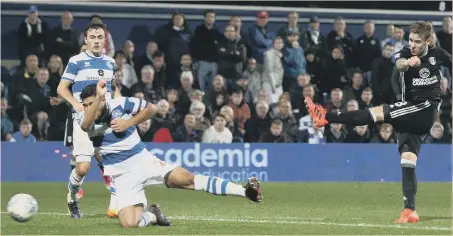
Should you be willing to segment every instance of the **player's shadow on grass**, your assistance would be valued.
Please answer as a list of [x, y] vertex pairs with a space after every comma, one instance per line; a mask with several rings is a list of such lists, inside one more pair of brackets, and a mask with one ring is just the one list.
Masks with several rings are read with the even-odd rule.
[[441, 220], [450, 220], [450, 221], [452, 220], [452, 216], [420, 216], [420, 220], [423, 221]]

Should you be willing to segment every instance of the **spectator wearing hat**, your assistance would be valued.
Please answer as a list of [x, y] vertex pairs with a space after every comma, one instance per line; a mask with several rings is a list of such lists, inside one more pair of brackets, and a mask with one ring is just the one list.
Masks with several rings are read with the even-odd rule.
[[[278, 31], [277, 35], [286, 40], [286, 36], [288, 35], [288, 32], [295, 32], [299, 34], [299, 35], [303, 35], [305, 33], [302, 27], [298, 22], [299, 18], [299, 14], [296, 12], [289, 12], [287, 18], [287, 23]], [[303, 41], [303, 37], [300, 37], [299, 39], [299, 43], [301, 46], [304, 45]]]
[[69, 58], [79, 52], [79, 48], [78, 39], [79, 34], [72, 26], [73, 20], [73, 16], [71, 12], [65, 11], [61, 17], [61, 24], [52, 30], [51, 40], [52, 46], [50, 50], [53, 54], [58, 55], [62, 60], [64, 65], [68, 63]]
[[319, 18], [316, 16], [311, 16], [309, 22], [309, 29], [302, 34], [301, 35], [303, 45], [302, 45], [305, 51], [309, 51], [318, 56], [321, 58], [325, 58], [328, 54], [326, 38], [320, 31], [320, 25]]
[[273, 39], [275, 36], [275, 32], [271, 32], [267, 27], [269, 19], [268, 11], [260, 11], [257, 15], [257, 24], [248, 29], [250, 43], [253, 50], [253, 56], [259, 64], [263, 64], [263, 56], [265, 51], [269, 49], [272, 45]]
[[283, 64], [284, 70], [283, 87], [283, 91], [290, 91], [292, 87], [294, 87], [297, 83], [297, 77], [301, 74], [306, 73], [306, 63], [305, 58], [304, 51], [300, 44], [298, 40], [300, 35], [296, 32], [289, 31], [287, 38], [287, 44], [283, 50]]
[[234, 84], [241, 76], [246, 58], [246, 51], [245, 46], [240, 44], [235, 40], [235, 36], [236, 32], [233, 26], [230, 25], [226, 26], [223, 39], [219, 40], [216, 49], [218, 57], [218, 74], [222, 75], [228, 84]]
[[122, 84], [126, 87], [130, 89], [138, 82], [138, 79], [134, 69], [132, 66], [126, 63], [126, 56], [123, 51], [117, 51], [114, 56], [115, 61], [117, 70], [121, 70], [123, 74]]
[[343, 48], [344, 58], [347, 68], [351, 68], [355, 66], [356, 62], [354, 57], [355, 55], [355, 42], [352, 34], [346, 31], [346, 23], [343, 17], [336, 17], [333, 30], [327, 35], [327, 46], [329, 51], [332, 51], [338, 44]]
[[223, 37], [217, 28], [215, 24], [216, 13], [212, 10], [206, 10], [204, 13], [204, 23], [201, 24], [195, 29], [191, 47], [191, 50], [193, 58], [198, 64], [198, 78], [201, 90], [204, 91], [206, 86], [210, 85], [214, 76], [217, 74], [217, 57], [218, 55], [217, 46], [216, 46]]
[[43, 21], [39, 18], [38, 9], [35, 5], [31, 5], [28, 11], [28, 15], [25, 20], [21, 22], [17, 31], [17, 35], [19, 42], [18, 47], [18, 51], [19, 57], [21, 61], [21, 65], [25, 65], [25, 61], [27, 56], [31, 54], [37, 55], [40, 60], [42, 60], [47, 57], [46, 52], [49, 51], [46, 44], [49, 38], [49, 31], [47, 23]]
[[284, 44], [282, 37], [277, 36], [273, 41], [273, 47], [264, 53], [264, 64], [262, 76], [263, 80], [259, 85], [256, 82], [256, 85], [254, 84], [252, 89], [254, 97], [256, 97], [261, 89], [262, 88], [266, 90], [270, 99], [271, 99], [271, 103], [277, 103], [278, 99], [283, 92], [283, 81], [284, 71], [282, 59], [283, 55], [282, 51]]
[[371, 84], [371, 72], [372, 66], [374, 59], [378, 58], [381, 54], [380, 40], [376, 38], [374, 34], [375, 32], [375, 26], [374, 22], [367, 20], [364, 25], [364, 34], [356, 39], [356, 54], [357, 64], [359, 68], [363, 71], [365, 78], [369, 82], [366, 84]]
[[429, 135], [425, 138], [424, 143], [433, 144], [451, 144], [451, 135], [447, 134], [449, 133], [445, 133], [444, 134], [445, 130], [442, 124], [438, 123], [434, 123], [430, 131], [430, 135]]

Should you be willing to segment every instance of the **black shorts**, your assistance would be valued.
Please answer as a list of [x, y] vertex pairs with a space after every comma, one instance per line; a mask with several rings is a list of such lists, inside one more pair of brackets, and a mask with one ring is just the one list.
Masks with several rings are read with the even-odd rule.
[[384, 105], [384, 122], [392, 124], [393, 127], [397, 134], [398, 148], [400, 154], [404, 152], [410, 152], [414, 153], [418, 156], [424, 137], [429, 133], [431, 128], [434, 123], [437, 112], [438, 112], [439, 102], [425, 100], [427, 101], [411, 101], [399, 102], [388, 105]]
[[67, 116], [65, 128], [64, 143], [65, 146], [70, 147], [73, 145], [73, 121], [72, 112], [70, 111]]

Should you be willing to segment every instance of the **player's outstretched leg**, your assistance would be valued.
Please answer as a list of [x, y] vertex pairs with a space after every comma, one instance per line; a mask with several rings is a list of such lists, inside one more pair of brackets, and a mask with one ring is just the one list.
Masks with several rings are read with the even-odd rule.
[[412, 223], [419, 222], [419, 217], [415, 210], [415, 201], [417, 190], [417, 184], [416, 173], [415, 173], [417, 157], [415, 153], [409, 152], [403, 152], [401, 155], [402, 180], [402, 186], [404, 205], [404, 209], [401, 213], [399, 218], [394, 222], [399, 224], [408, 223]]
[[371, 124], [380, 121], [384, 121], [384, 112], [382, 106], [375, 107], [365, 110], [360, 110], [348, 112], [342, 112], [338, 113], [334, 112], [327, 112], [322, 106], [318, 104], [314, 104], [312, 100], [308, 97], [305, 97], [305, 101], [308, 111], [317, 127], [322, 127], [330, 123], [338, 123], [351, 125], [358, 126]]
[[244, 187], [240, 185], [231, 182], [227, 180], [222, 179], [218, 177], [212, 177], [201, 175], [195, 175], [183, 168], [177, 167], [167, 174], [165, 181], [167, 187], [172, 188], [182, 188], [192, 190], [200, 190], [205, 191], [211, 193], [215, 195], [230, 195], [237, 196], [246, 197], [255, 202], [261, 202], [262, 198], [261, 192], [260, 185], [259, 181], [254, 177], [249, 178], [248, 183]]
[[[76, 163], [75, 158], [72, 153], [72, 148], [71, 146], [71, 150], [70, 157], [71, 155], [70, 164], [70, 172], [71, 170], [70, 174], [76, 167]], [[84, 194], [84, 192], [83, 188], [80, 188], [76, 196], [77, 201], [78, 200], [82, 198], [83, 198]]]
[[69, 192], [67, 196], [68, 208], [69, 214], [70, 214], [72, 218], [81, 218], [82, 216], [78, 202], [77, 196], [76, 196], [79, 191], [84, 180], [86, 174], [89, 170], [90, 166], [90, 162], [78, 162], [76, 168], [72, 170], [69, 179], [68, 188]]

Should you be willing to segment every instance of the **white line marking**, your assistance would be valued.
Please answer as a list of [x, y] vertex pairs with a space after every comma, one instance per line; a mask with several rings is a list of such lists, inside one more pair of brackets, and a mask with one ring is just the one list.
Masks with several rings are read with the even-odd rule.
[[[418, 226], [396, 225], [369, 224], [367, 223], [344, 223], [326, 222], [318, 221], [323, 219], [321, 218], [317, 218], [309, 219], [309, 222], [307, 218], [287, 217], [270, 217], [265, 220], [257, 220], [252, 217], [230, 218], [219, 218], [215, 216], [204, 217], [200, 216], [176, 216], [172, 217], [168, 217], [169, 219], [176, 220], [208, 221], [225, 222], [234, 222], [257, 223], [261, 223], [288, 224], [311, 225], [345, 226], [343, 227], [357, 227], [380, 228], [392, 228], [405, 229], [426, 230], [449, 231], [453, 229], [446, 227], [424, 226]], [[48, 215], [67, 216], [69, 217], [68, 213], [60, 213], [42, 212], [38, 212], [37, 215]], [[102, 215], [105, 213], [101, 213], [97, 214], [84, 214], [84, 216], [89, 216]], [[278, 220], [276, 219], [286, 219], [295, 219], [291, 221], [285, 220]], [[1, 214], [7, 214], [7, 212], [1, 212]]]

